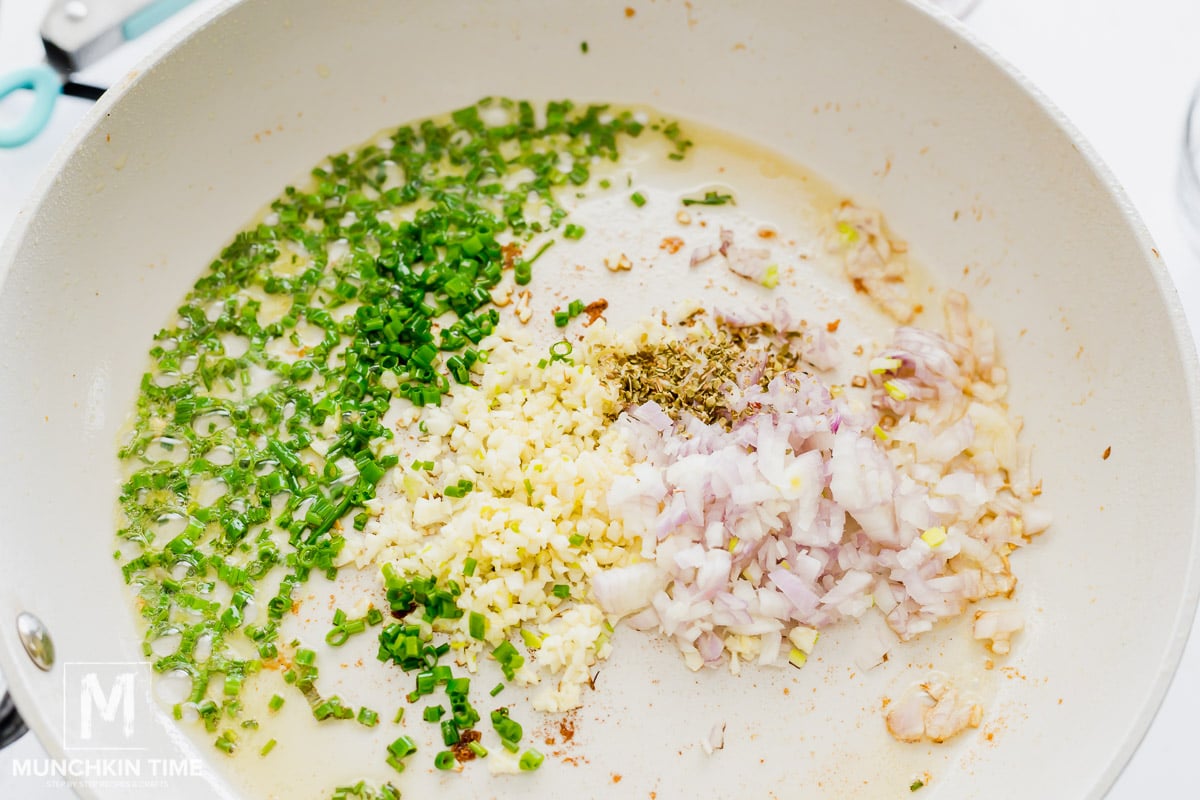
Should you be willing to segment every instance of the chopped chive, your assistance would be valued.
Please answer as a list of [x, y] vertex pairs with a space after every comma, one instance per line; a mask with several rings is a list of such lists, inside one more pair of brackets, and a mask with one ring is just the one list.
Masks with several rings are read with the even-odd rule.
[[523, 729], [521, 725], [506, 715], [493, 712], [492, 717], [493, 728], [501, 739], [518, 743], [520, 742], [523, 736]]
[[469, 557], [464, 560], [463, 573], [464, 576], [469, 577], [473, 576], [477, 565], [477, 561], [474, 557]]
[[634, 192], [630, 197], [631, 201], [639, 208], [645, 206], [647, 201], [644, 195], [639, 192]]
[[490, 691], [490, 696], [495, 697], [504, 690], [505, 686], [502, 682], [496, 684]]
[[514, 280], [517, 285], [526, 285], [531, 282], [532, 274], [531, 266], [527, 262], [521, 261], [516, 264], [514, 268]]
[[402, 735], [388, 745], [388, 750], [390, 754], [396, 758], [403, 758], [417, 751], [416, 743], [408, 736]]
[[540, 767], [544, 760], [544, 755], [535, 749], [531, 748], [525, 751], [520, 757], [519, 762], [519, 768], [524, 771], [535, 771]]
[[275, 747], [277, 743], [276, 739], [271, 738], [264, 744], [260, 751], [260, 756], [266, 757]]
[[699, 205], [718, 206], [733, 202], [733, 197], [729, 194], [721, 194], [715, 191], [707, 191], [702, 199], [688, 198], [683, 198], [681, 203], [685, 206]]
[[441, 721], [440, 727], [442, 738], [444, 745], [448, 747], [458, 743], [460, 740], [460, 731], [454, 720], [449, 719]]
[[434, 761], [434, 766], [439, 770], [450, 770], [455, 766], [456, 762], [454, 754], [449, 750], [443, 750], [436, 754]]
[[361, 724], [367, 727], [375, 727], [378, 723], [378, 713], [365, 707], [361, 707], [357, 716], [357, 721]]
[[493, 650], [493, 655], [500, 663], [506, 663], [519, 655], [511, 642], [505, 641]]
[[277, 694], [274, 694], [268, 703], [268, 708], [273, 712], [277, 712], [283, 705], [285, 701], [283, 697]]
[[562, 599], [570, 598], [570, 586], [566, 584], [558, 584], [553, 587], [552, 591], [553, 595]]
[[232, 730], [226, 730], [215, 740], [214, 745], [228, 755], [232, 755], [236, 748], [237, 736]]
[[478, 714], [467, 702], [463, 701], [452, 707], [452, 718], [454, 722], [459, 729], [469, 729], [478, 719]]
[[483, 615], [477, 612], [471, 612], [469, 616], [469, 633], [471, 637], [477, 640], [484, 640], [486, 625], [486, 620]]

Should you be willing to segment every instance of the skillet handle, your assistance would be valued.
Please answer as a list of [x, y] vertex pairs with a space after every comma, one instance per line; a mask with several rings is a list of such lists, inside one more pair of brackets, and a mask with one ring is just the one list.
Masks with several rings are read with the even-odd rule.
[[27, 732], [27, 728], [22, 719], [10, 695], [6, 692], [0, 700], [0, 749], [3, 749], [20, 738]]
[[62, 86], [62, 80], [54, 69], [44, 64], [0, 76], [0, 100], [19, 89], [31, 90], [34, 97], [32, 105], [24, 118], [14, 125], [0, 128], [0, 148], [14, 148], [23, 145], [35, 137], [49, 122], [54, 105]]

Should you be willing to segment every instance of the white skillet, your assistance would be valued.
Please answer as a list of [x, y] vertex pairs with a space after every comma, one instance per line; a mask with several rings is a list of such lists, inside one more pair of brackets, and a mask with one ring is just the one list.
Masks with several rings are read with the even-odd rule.
[[[813, 168], [846, 194], [883, 209], [940, 286], [968, 290], [978, 311], [994, 323], [1012, 376], [1012, 405], [1025, 419], [1056, 526], [1015, 562], [1030, 619], [996, 703], [992, 741], [978, 735], [941, 747], [897, 748], [879, 734], [878, 697], [905, 676], [885, 668], [838, 682], [816, 681], [810, 712], [783, 707], [769, 680], [672, 672], [669, 656], [643, 647], [645, 660], [614, 659], [609, 687], [590, 700], [592, 726], [578, 768], [545, 769], [530, 781], [451, 783], [442, 791], [510, 795], [657, 796], [908, 797], [908, 777], [927, 769], [935, 776], [923, 797], [1100, 797], [1146, 731], [1182, 649], [1198, 593], [1196, 359], [1174, 291], [1139, 219], [1090, 150], [1038, 93], [958, 31], [902, 0], [801, 0], [797, 2], [653, 2], [572, 4], [528, 1], [319, 3], [250, 0], [227, 11], [105, 99], [54, 166], [0, 254], [0, 364], [1, 509], [0, 662], [25, 718], [55, 756], [66, 755], [69, 663], [141, 661], [140, 641], [111, 557], [116, 432], [131, 402], [151, 335], [222, 244], [259, 206], [327, 153], [350, 146], [381, 128], [466, 104], [486, 94], [644, 103], [748, 136]], [[224, 758], [207, 744], [196, 745], [160, 714], [144, 687], [135, 698], [142, 759]], [[750, 720], [758, 731], [710, 759], [685, 749], [714, 718]], [[48, 673], [35, 668], [15, 633], [22, 611], [35, 613], [55, 639], [57, 660]], [[207, 769], [207, 777], [171, 780], [170, 796], [200, 798], [237, 790]], [[333, 754], [307, 768], [342, 778]], [[88, 796], [129, 797], [130, 789], [93, 786]], [[408, 773], [397, 781], [406, 789], [436, 777]], [[646, 663], [671, 678], [654, 685], [643, 677]], [[827, 651], [837, 666], [836, 632]]]

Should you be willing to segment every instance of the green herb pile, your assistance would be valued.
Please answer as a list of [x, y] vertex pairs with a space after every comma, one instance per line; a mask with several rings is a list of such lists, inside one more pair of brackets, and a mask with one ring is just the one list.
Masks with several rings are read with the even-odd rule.
[[[366, 526], [365, 505], [396, 460], [378, 453], [391, 434], [381, 421], [392, 402], [437, 405], [454, 382], [465, 383], [487, 358], [479, 345], [499, 321], [489, 293], [510, 266], [518, 283], [528, 283], [534, 259], [548, 248], [567, 214], [555, 195], [585, 188], [597, 163], [618, 158], [618, 143], [644, 131], [631, 113], [551, 101], [540, 115], [528, 102], [485, 100], [450, 115], [388, 132], [386, 141], [332, 157], [313, 172], [309, 187], [288, 187], [261, 224], [239, 233], [184, 299], [173, 322], [157, 334], [126, 442], [118, 451], [128, 476], [120, 490], [120, 549], [115, 553], [147, 624], [144, 647], [148, 658], [177, 640], [174, 650], [153, 662], [157, 672], [185, 671], [193, 682], [186, 705], [196, 708], [211, 733], [226, 725], [215, 744], [230, 753], [239, 747], [234, 726], [256, 728], [238, 700], [244, 680], [278, 657], [287, 679], [303, 692], [318, 719], [346, 719], [356, 715], [337, 698], [318, 694], [312, 652], [294, 642], [281, 653], [280, 624], [293, 607], [293, 594], [314, 570], [334, 578], [343, 525]], [[360, 620], [336, 617], [331, 646], [383, 620], [379, 613]], [[673, 157], [681, 157], [690, 144], [673, 124], [655, 127], [674, 147]], [[412, 749], [398, 739], [388, 758], [398, 764]], [[395, 642], [408, 642], [411, 627], [387, 627]], [[378, 714], [361, 708], [356, 719], [374, 726]], [[566, 238], [583, 237], [582, 227], [567, 225]], [[333, 242], [348, 255], [330, 260]], [[461, 707], [466, 696], [456, 691], [449, 699]]]

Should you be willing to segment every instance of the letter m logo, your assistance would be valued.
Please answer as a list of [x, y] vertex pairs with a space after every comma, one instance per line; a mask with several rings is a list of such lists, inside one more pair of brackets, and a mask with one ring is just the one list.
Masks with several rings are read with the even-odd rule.
[[146, 680], [144, 669], [139, 671], [140, 663], [93, 663], [72, 662], [64, 664], [63, 745], [66, 750], [144, 750], [146, 745], [145, 734], [150, 731], [138, 731], [135, 723], [138, 707], [145, 704], [147, 693], [139, 681]]
[[102, 720], [108, 723], [115, 723], [119, 709], [121, 713], [121, 729], [124, 739], [131, 739], [134, 733], [134, 685], [135, 673], [131, 672], [122, 673], [112, 677], [107, 695], [101, 685], [100, 676], [95, 672], [90, 672], [83, 675], [80, 684], [80, 738], [85, 741], [93, 741], [95, 733], [94, 713], [98, 712]]

